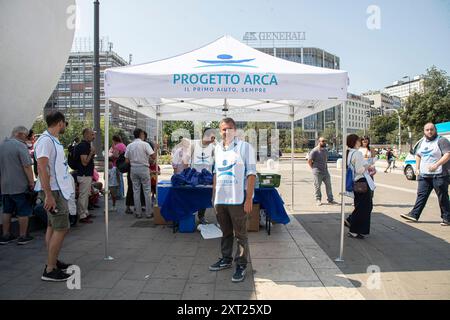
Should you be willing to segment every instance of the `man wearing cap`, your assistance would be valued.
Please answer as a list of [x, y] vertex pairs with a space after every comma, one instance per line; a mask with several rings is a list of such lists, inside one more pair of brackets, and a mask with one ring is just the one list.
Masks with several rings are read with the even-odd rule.
[[96, 153], [95, 147], [91, 145], [95, 138], [95, 131], [90, 128], [85, 128], [83, 131], [83, 139], [75, 148], [75, 156], [78, 160], [77, 173], [77, 180], [79, 187], [79, 194], [77, 206], [80, 217], [80, 222], [85, 223], [92, 223], [88, 210], [89, 198], [94, 170], [94, 157]]

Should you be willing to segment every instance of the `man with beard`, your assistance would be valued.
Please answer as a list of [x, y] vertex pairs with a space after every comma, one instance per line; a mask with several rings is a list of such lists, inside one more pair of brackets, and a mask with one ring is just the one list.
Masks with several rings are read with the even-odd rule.
[[450, 208], [448, 191], [450, 162], [450, 142], [444, 137], [438, 136], [436, 128], [433, 123], [427, 123], [424, 127], [424, 137], [418, 141], [414, 148], [414, 152], [416, 159], [416, 173], [418, 184], [417, 199], [414, 207], [410, 213], [401, 215], [402, 218], [412, 221], [417, 222], [426, 204], [432, 190], [434, 189], [438, 197], [442, 219], [441, 226], [450, 226]]
[[56, 282], [65, 281], [72, 276], [64, 272], [70, 265], [64, 263], [57, 259], [65, 237], [70, 227], [68, 201], [71, 195], [74, 191], [73, 186], [69, 177], [69, 170], [63, 146], [59, 140], [59, 136], [63, 134], [68, 124], [65, 120], [64, 115], [60, 112], [54, 112], [46, 115], [46, 121], [48, 128], [41, 136], [36, 143], [35, 150], [35, 156], [37, 160], [39, 177], [36, 185], [35, 190], [39, 192], [39, 198], [43, 201], [45, 210], [47, 210], [48, 224], [46, 235], [46, 242], [48, 253], [47, 264], [43, 271], [42, 280]]

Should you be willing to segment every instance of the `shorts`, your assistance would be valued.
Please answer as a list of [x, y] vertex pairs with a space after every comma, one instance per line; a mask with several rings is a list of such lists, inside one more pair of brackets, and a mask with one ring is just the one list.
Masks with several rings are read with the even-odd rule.
[[19, 217], [28, 217], [32, 215], [33, 211], [31, 203], [29, 196], [25, 192], [20, 194], [8, 195], [3, 195], [3, 213], [8, 214], [15, 214]]
[[117, 186], [110, 186], [109, 188], [111, 195], [111, 196], [116, 197], [117, 197], [117, 196], [119, 192], [119, 187]]
[[[53, 230], [58, 231], [62, 231], [70, 229], [69, 215], [68, 200], [65, 199], [60, 191], [52, 191], [52, 194], [55, 200], [56, 204], [56, 208], [58, 211], [55, 215], [47, 211], [48, 227], [52, 227]], [[43, 191], [40, 191], [38, 196], [41, 201], [45, 203], [45, 195]]]

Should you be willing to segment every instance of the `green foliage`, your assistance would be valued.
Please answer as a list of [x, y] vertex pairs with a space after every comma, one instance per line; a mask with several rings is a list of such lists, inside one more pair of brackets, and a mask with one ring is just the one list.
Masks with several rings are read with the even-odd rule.
[[444, 70], [439, 70], [433, 65], [427, 72], [424, 83], [425, 93], [421, 94], [415, 93], [408, 98], [406, 105], [406, 110], [401, 113], [402, 122], [407, 126], [410, 126], [412, 131], [420, 136], [423, 131], [423, 126], [428, 122], [438, 123], [445, 122], [450, 120], [450, 78]]
[[176, 134], [177, 136], [172, 137], [173, 134], [178, 131], [180, 132], [186, 129], [189, 134], [189, 138], [194, 136], [194, 123], [191, 121], [164, 121], [163, 124], [163, 141], [167, 141], [169, 149], [171, 149], [178, 143], [178, 139], [181, 134]]
[[[289, 129], [280, 129], [279, 132], [279, 148], [282, 150], [286, 150], [286, 148], [290, 148], [291, 146], [291, 130]], [[308, 142], [308, 140], [304, 132], [301, 127], [296, 127], [298, 128], [294, 128], [294, 148], [301, 148], [305, 146]]]
[[[63, 145], [67, 147], [77, 138], [82, 139], [82, 132], [84, 128], [93, 128], [93, 124], [92, 115], [89, 113], [87, 114], [85, 119], [81, 120], [73, 115], [73, 113], [68, 113], [70, 114], [66, 114], [66, 118], [69, 124], [64, 133], [60, 136], [60, 140]], [[130, 142], [128, 134], [122, 129], [114, 126], [110, 125], [109, 129], [109, 145], [113, 144], [112, 143], [112, 136], [116, 134], [122, 137], [125, 144], [127, 144]], [[38, 118], [33, 125], [32, 128], [35, 134], [41, 134], [48, 128], [44, 120], [40, 118]], [[101, 133], [102, 139], [102, 145], [104, 141], [104, 116], [100, 120]]]
[[162, 155], [158, 157], [158, 164], [163, 165], [167, 164], [171, 164], [172, 162], [172, 158], [170, 154], [166, 154], [168, 155]]
[[395, 143], [396, 139], [394, 137], [398, 132], [398, 118], [396, 114], [390, 114], [388, 115], [381, 115], [371, 118], [369, 133], [371, 140], [371, 144], [382, 144]]

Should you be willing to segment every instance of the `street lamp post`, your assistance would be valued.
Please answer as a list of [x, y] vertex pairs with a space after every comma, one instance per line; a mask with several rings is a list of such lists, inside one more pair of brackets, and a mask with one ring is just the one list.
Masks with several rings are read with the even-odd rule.
[[[408, 79], [408, 100], [411, 101], [411, 79], [409, 75], [407, 76], [405, 76], [401, 79]], [[412, 135], [410, 126], [407, 126], [408, 131], [408, 135], [409, 141], [408, 140], [409, 148], [410, 150], [412, 147]], [[406, 108], [404, 105], [403, 109], [406, 113]]]
[[401, 119], [399, 113], [399, 111], [395, 109], [387, 109], [384, 111], [395, 111], [397, 113], [398, 119], [398, 155], [402, 154], [401, 153]]
[[102, 146], [101, 136], [100, 119], [100, 75], [99, 52], [99, 1], [95, 0], [94, 3], [94, 59], [93, 63], [94, 81], [93, 109], [94, 131], [96, 131], [96, 134], [94, 142], [97, 154], [96, 156], [97, 160], [103, 160], [102, 153], [101, 154]]

